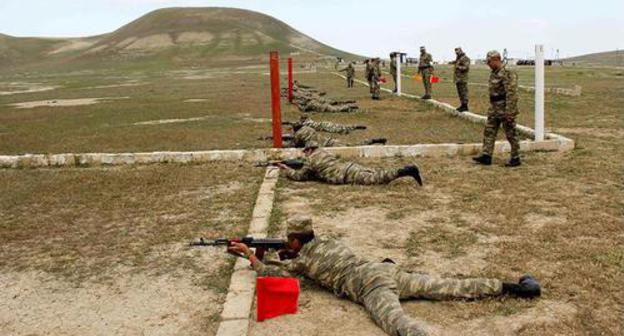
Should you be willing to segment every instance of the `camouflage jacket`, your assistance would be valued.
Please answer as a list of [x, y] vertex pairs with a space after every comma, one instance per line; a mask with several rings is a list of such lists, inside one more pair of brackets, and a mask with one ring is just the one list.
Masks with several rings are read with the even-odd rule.
[[373, 65], [369, 62], [370, 63], [366, 63], [365, 72], [365, 77], [368, 81], [369, 80], [371, 75]]
[[423, 53], [425, 54], [421, 54], [419, 60], [419, 70], [421, 70], [433, 67], [432, 62], [433, 64], [432, 55], [428, 53]]
[[382, 75], [381, 68], [380, 64], [373, 64], [371, 68], [371, 79], [376, 80], [378, 80]]
[[301, 125], [309, 127], [317, 131], [331, 133], [345, 134], [349, 134], [351, 131], [355, 130], [355, 126], [347, 125], [343, 125], [325, 121], [321, 122], [314, 121], [310, 119], [306, 119]]
[[468, 76], [470, 68], [470, 59], [464, 54], [460, 54], [454, 62], [454, 78], [455, 82], [468, 82]]
[[346, 75], [349, 77], [354, 77], [355, 75], [355, 69], [353, 65], [351, 64], [350, 63], [347, 67], [339, 71], [344, 72], [346, 72]]
[[334, 144], [334, 140], [331, 138], [322, 136], [314, 129], [310, 127], [304, 126], [297, 131], [294, 135], [292, 142], [294, 147], [299, 148], [304, 148], [309, 141], [313, 141], [317, 142], [320, 146], [325, 147], [330, 147]]
[[397, 60], [396, 58], [392, 60], [391, 59], [390, 66], [390, 74], [394, 76], [397, 74]]
[[366, 290], [371, 290], [366, 285], [370, 277], [366, 275], [377, 271], [376, 266], [383, 264], [371, 262], [357, 256], [347, 247], [337, 240], [317, 238], [304, 245], [297, 258], [283, 261], [279, 264], [269, 265], [258, 262], [254, 264], [254, 268], [259, 276], [275, 276], [290, 277], [300, 275], [313, 280], [324, 287], [332, 290], [336, 295], [349, 298], [359, 303], [366, 294]]
[[304, 164], [302, 168], [297, 170], [285, 170], [281, 171], [282, 175], [292, 180], [299, 181], [308, 181], [317, 180], [339, 185], [348, 183], [353, 180], [353, 176], [359, 171], [367, 169], [357, 163], [344, 161], [340, 159], [336, 156], [319, 148], [303, 160]]
[[515, 116], [519, 113], [518, 108], [518, 76], [515, 71], [502, 67], [501, 69], [492, 71], [489, 78], [489, 91], [491, 104], [489, 112], [491, 114], [503, 114], [513, 116]]

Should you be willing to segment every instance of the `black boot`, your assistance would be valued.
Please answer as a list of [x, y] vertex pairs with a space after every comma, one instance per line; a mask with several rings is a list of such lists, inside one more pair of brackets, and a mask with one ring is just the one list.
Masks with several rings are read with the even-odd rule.
[[502, 293], [523, 298], [533, 298], [541, 296], [541, 287], [539, 283], [535, 278], [530, 275], [525, 275], [519, 279], [518, 284], [507, 283], [503, 283], [503, 289]]
[[473, 157], [473, 160], [477, 163], [484, 165], [488, 165], [488, 166], [492, 164], [492, 158], [491, 156], [486, 154], [483, 154], [477, 157]]
[[429, 100], [433, 98], [431, 96], [426, 94], [427, 95], [422, 96], [421, 99], [425, 100]]
[[468, 106], [467, 104], [462, 104], [458, 109], [457, 107], [457, 111], [460, 112], [464, 112], [469, 111]]
[[521, 162], [519, 157], [514, 157], [516, 158], [511, 158], [509, 162], [504, 165], [507, 167], [517, 167], [521, 165]]
[[378, 144], [385, 145], [387, 143], [387, 139], [385, 138], [375, 138], [370, 140], [370, 144]]
[[409, 165], [399, 170], [399, 177], [412, 176], [421, 187], [423, 185], [423, 183], [418, 167], [414, 165]]

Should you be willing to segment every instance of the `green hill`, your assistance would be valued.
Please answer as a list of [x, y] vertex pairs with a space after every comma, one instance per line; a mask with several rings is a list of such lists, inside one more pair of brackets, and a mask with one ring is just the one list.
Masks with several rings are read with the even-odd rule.
[[600, 66], [624, 66], [624, 53], [623, 49], [618, 51], [611, 51], [607, 52], [595, 53], [564, 59], [564, 62], [569, 63], [575, 63], [583, 65]]
[[246, 10], [227, 8], [169, 8], [154, 11], [110, 33], [91, 37], [66, 39], [20, 38], [0, 34], [0, 69], [7, 67], [32, 68], [65, 65], [72, 68], [82, 68], [116, 66], [147, 67], [151, 66], [160, 67], [194, 66], [214, 63], [249, 62], [257, 62], [267, 60], [269, 50], [279, 50], [283, 55], [293, 53], [306, 60], [340, 57], [347, 58], [358, 58], [358, 56], [341, 51], [321, 43], [299, 32], [281, 21], [263, 14]]

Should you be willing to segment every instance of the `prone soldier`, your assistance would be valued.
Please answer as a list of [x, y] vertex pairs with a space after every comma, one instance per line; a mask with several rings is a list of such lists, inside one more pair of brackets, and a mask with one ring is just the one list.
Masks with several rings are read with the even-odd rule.
[[421, 45], [420, 49], [419, 68], [419, 74], [421, 75], [425, 91], [425, 95], [421, 98], [426, 100], [432, 98], [431, 75], [432, 77], [433, 71], [432, 58], [431, 54], [427, 53], [425, 47]]
[[348, 134], [355, 130], [364, 130], [368, 127], [359, 125], [347, 125], [339, 124], [327, 121], [318, 122], [313, 120], [307, 115], [302, 115], [299, 121], [295, 122], [286, 122], [282, 124], [289, 125], [299, 128], [305, 126], [310, 127], [317, 131], [322, 132], [342, 134]]
[[287, 226], [287, 247], [279, 254], [284, 257], [267, 265], [255, 255], [246, 244], [233, 242], [228, 251], [249, 259], [252, 267], [260, 277], [271, 276], [289, 277], [303, 276], [332, 291], [339, 297], [346, 297], [356, 303], [363, 305], [377, 325], [390, 336], [423, 336], [428, 334], [428, 328], [410, 316], [402, 309], [400, 300], [413, 299], [438, 300], [475, 299], [508, 295], [523, 298], [535, 298], [541, 296], [541, 288], [536, 279], [529, 275], [522, 276], [516, 284], [490, 278], [442, 278], [419, 273], [410, 273], [391, 262], [377, 262], [366, 259], [356, 254], [339, 240], [316, 237], [310, 217], [298, 215], [289, 219]]
[[506, 68], [499, 51], [494, 50], [487, 53], [487, 63], [491, 70], [489, 82], [490, 107], [488, 111], [487, 120], [484, 131], [483, 152], [480, 156], [472, 158], [475, 162], [485, 165], [491, 165], [498, 129], [501, 125], [511, 146], [511, 160], [505, 165], [508, 167], [515, 167], [521, 165], [519, 153], [520, 148], [515, 119], [519, 112], [518, 107], [518, 76], [516, 72]]
[[[292, 137], [284, 137], [288, 142], [288, 147], [299, 148], [304, 148], [312, 144], [323, 147], [339, 147], [352, 146], [349, 144], [345, 144], [333, 138], [324, 136], [311, 127], [305, 126], [293, 126], [294, 134]], [[373, 139], [365, 140], [355, 145], [369, 145], [378, 144], [385, 145], [388, 140], [384, 138], [375, 138]]]

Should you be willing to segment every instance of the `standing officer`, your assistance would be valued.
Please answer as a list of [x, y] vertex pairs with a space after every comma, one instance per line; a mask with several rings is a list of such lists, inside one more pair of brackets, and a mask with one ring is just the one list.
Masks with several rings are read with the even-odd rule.
[[495, 146], [495, 142], [498, 130], [501, 125], [511, 146], [511, 160], [505, 165], [508, 167], [515, 167], [521, 165], [519, 154], [520, 147], [516, 129], [516, 124], [515, 119], [518, 114], [518, 77], [515, 71], [507, 69], [504, 64], [500, 53], [494, 50], [487, 53], [487, 64], [492, 69], [489, 80], [490, 107], [484, 132], [483, 153], [479, 156], [472, 159], [478, 163], [485, 165], [491, 165], [493, 152]]
[[431, 84], [431, 77], [433, 73], [432, 56], [426, 52], [426, 49], [423, 45], [420, 49], [419, 69], [419, 73], [422, 77], [423, 83], [425, 90], [425, 95], [421, 98], [426, 100], [432, 98], [431, 95], [432, 91]]
[[455, 48], [456, 60], [451, 63], [454, 65], [454, 79], [456, 86], [461, 105], [456, 109], [459, 112], [464, 112], [469, 110], [468, 105], [469, 101], [468, 86], [468, 76], [470, 68], [470, 57], [469, 59], [460, 47], [457, 48]]
[[392, 76], [394, 83], [395, 87], [394, 88], [393, 93], [397, 93], [398, 89], [397, 82], [397, 75], [398, 77], [397, 70], [397, 54], [393, 51], [390, 55], [390, 73]]

